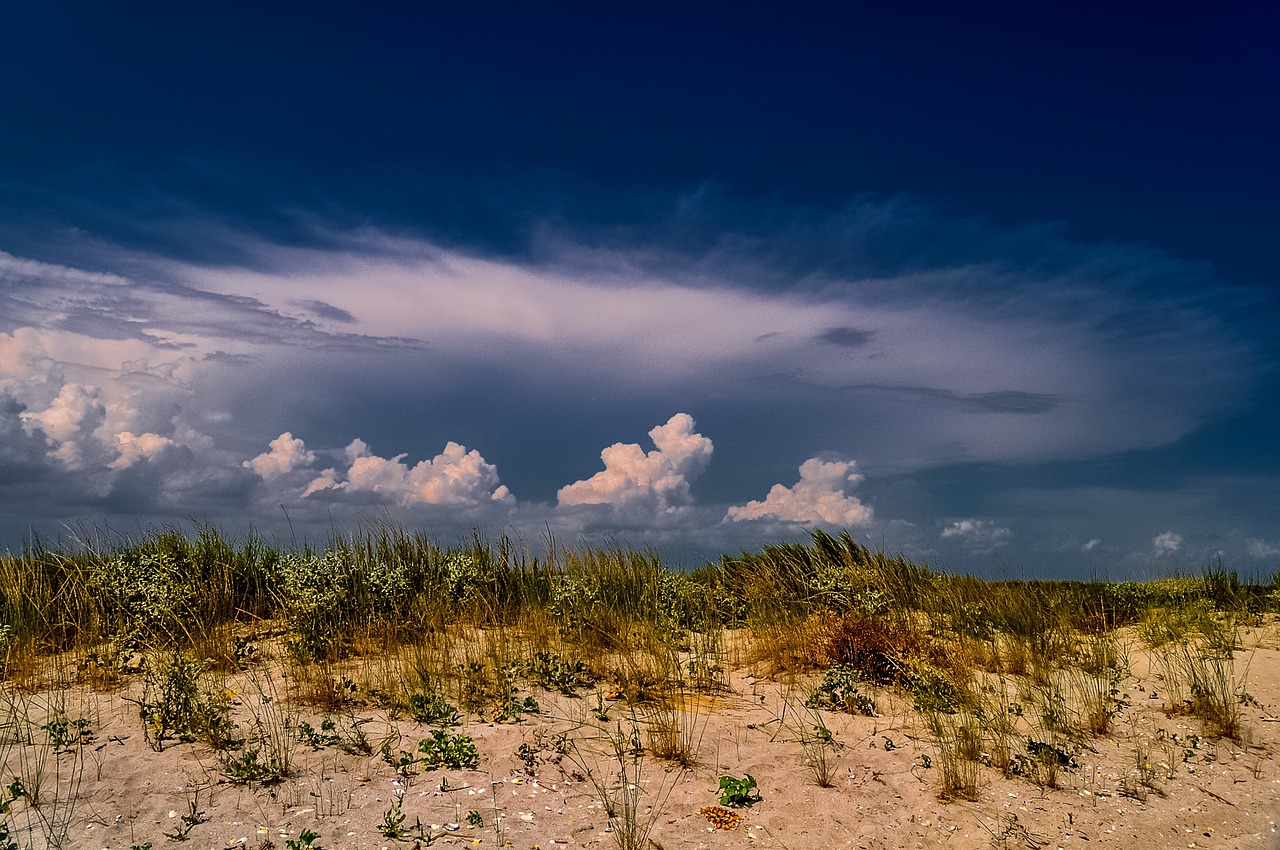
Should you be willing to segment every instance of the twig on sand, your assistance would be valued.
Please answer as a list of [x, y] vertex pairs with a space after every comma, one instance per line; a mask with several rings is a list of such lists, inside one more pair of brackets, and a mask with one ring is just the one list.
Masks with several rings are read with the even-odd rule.
[[1200, 785], [1195, 785], [1194, 787], [1217, 800], [1227, 804], [1233, 807], [1237, 807], [1235, 803]]

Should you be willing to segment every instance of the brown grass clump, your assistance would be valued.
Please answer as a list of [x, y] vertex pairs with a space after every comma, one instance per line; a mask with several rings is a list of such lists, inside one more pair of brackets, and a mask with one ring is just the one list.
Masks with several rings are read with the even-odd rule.
[[851, 612], [836, 616], [830, 614], [822, 618], [825, 631], [825, 663], [846, 665], [855, 668], [869, 681], [884, 685], [911, 685], [912, 671], [924, 666], [945, 671], [955, 678], [968, 679], [968, 672], [963, 669], [962, 658], [925, 630], [906, 618]]

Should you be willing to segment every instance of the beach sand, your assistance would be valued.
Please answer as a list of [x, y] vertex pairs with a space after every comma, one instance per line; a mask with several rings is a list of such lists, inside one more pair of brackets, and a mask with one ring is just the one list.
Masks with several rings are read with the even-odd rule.
[[[612, 736], [646, 741], [651, 711], [584, 690], [579, 697], [534, 692], [541, 711], [513, 723], [491, 723], [469, 714], [448, 733], [472, 736], [480, 757], [478, 769], [422, 769], [400, 776], [378, 749], [413, 751], [432, 727], [392, 717], [360, 692], [332, 717], [340, 730], [356, 719], [375, 752], [365, 755], [290, 743], [291, 774], [275, 784], [231, 784], [222, 756], [206, 744], [169, 742], [159, 753], [148, 744], [139, 715], [142, 675], [127, 676], [119, 689], [98, 693], [84, 686], [22, 692], [6, 685], [6, 700], [39, 726], [47, 715], [88, 721], [83, 741], [56, 755], [47, 745], [10, 741], [4, 752], [3, 781], [19, 775], [40, 786], [40, 806], [19, 798], [6, 817], [20, 847], [44, 847], [65, 828], [68, 848], [192, 847], [201, 848], [304, 846], [303, 830], [319, 833], [310, 846], [328, 848], [451, 847], [613, 847], [624, 822], [611, 829], [604, 798], [635, 802], [635, 820], [660, 850], [739, 847], [814, 848], [1274, 848], [1280, 811], [1280, 633], [1274, 623], [1249, 633], [1235, 663], [1249, 696], [1240, 740], [1207, 740], [1194, 717], [1166, 710], [1164, 683], [1137, 642], [1126, 643], [1130, 673], [1117, 686], [1123, 706], [1108, 733], [1068, 743], [1076, 765], [1058, 770], [1055, 787], [973, 763], [977, 800], [939, 799], [943, 753], [906, 696], [884, 689], [874, 691], [880, 717], [805, 710], [799, 697], [815, 679], [778, 682], [745, 665], [731, 672], [724, 691], [688, 695], [678, 725], [694, 754], [689, 767], [628, 751], [619, 759], [609, 750]], [[291, 704], [282, 662], [224, 678], [241, 729], [274, 728], [280, 746], [301, 721], [320, 729], [324, 713]], [[718, 829], [702, 810], [719, 805], [719, 778], [754, 776], [761, 801], [717, 818], [730, 829]], [[801, 742], [819, 722], [830, 729], [831, 787], [819, 787]], [[414, 837], [393, 841], [378, 829], [397, 806]]]

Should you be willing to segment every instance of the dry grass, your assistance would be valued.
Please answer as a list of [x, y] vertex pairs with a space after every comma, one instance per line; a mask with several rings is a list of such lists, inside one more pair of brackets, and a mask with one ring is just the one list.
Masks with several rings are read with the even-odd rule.
[[[192, 664], [188, 711], [211, 710], [211, 693], [239, 681], [243, 743], [217, 739], [208, 717], [179, 734], [205, 736], [231, 769], [253, 751], [279, 777], [291, 771], [300, 709], [352, 716], [364, 709], [443, 726], [455, 710], [510, 725], [539, 710], [533, 692], [571, 695], [589, 685], [597, 690], [599, 714], [618, 701], [630, 717], [627, 725], [596, 719], [597, 742], [616, 760], [616, 778], [595, 777], [627, 840], [644, 842], [646, 810], [613, 785], [643, 768], [642, 754], [685, 769], [697, 767], [706, 715], [693, 695], [719, 693], [738, 663], [789, 682], [839, 665], [871, 688], [886, 689], [930, 745], [941, 798], [974, 799], [990, 770], [1052, 788], [1071, 770], [1071, 754], [1097, 736], [1113, 734], [1126, 706], [1123, 686], [1131, 674], [1118, 628], [1130, 625], [1156, 656], [1165, 710], [1195, 717], [1205, 738], [1245, 739], [1239, 631], [1276, 600], [1273, 586], [1249, 586], [1222, 574], [1144, 586], [1046, 582], [993, 583], [945, 575], [863, 548], [849, 538], [815, 533], [810, 543], [770, 547], [685, 574], [666, 569], [654, 553], [618, 548], [557, 548], [536, 557], [504, 539], [492, 546], [477, 539], [448, 550], [419, 535], [383, 528], [315, 550], [271, 547], [255, 537], [236, 545], [204, 527], [191, 539], [168, 530], [145, 538], [0, 558], [0, 640], [4, 722], [25, 745], [0, 749], [0, 769], [30, 778], [31, 794], [65, 800], [75, 778], [31, 748], [52, 709], [34, 705], [28, 695], [79, 684], [107, 693], [146, 678], [143, 699], [158, 702], [163, 670]], [[841, 748], [821, 710], [792, 708], [792, 734], [817, 785], [831, 784]], [[1137, 743], [1129, 789], [1155, 789], [1149, 745]], [[54, 836], [67, 814], [52, 806], [45, 831]]]

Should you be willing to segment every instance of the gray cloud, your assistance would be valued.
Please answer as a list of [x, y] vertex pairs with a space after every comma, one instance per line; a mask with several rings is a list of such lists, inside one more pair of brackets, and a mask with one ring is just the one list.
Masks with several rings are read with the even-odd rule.
[[840, 346], [852, 348], [861, 348], [870, 343], [874, 338], [874, 332], [846, 327], [830, 328], [818, 337], [822, 341]]
[[1010, 390], [967, 394], [927, 387], [881, 386], [864, 384], [840, 388], [854, 394], [886, 397], [963, 413], [979, 414], [988, 413], [1031, 415], [1051, 413], [1058, 405], [1060, 401], [1051, 395]]
[[354, 315], [347, 311], [321, 301], [311, 300], [290, 301], [291, 304], [320, 318], [347, 324], [355, 323], [357, 321]]

